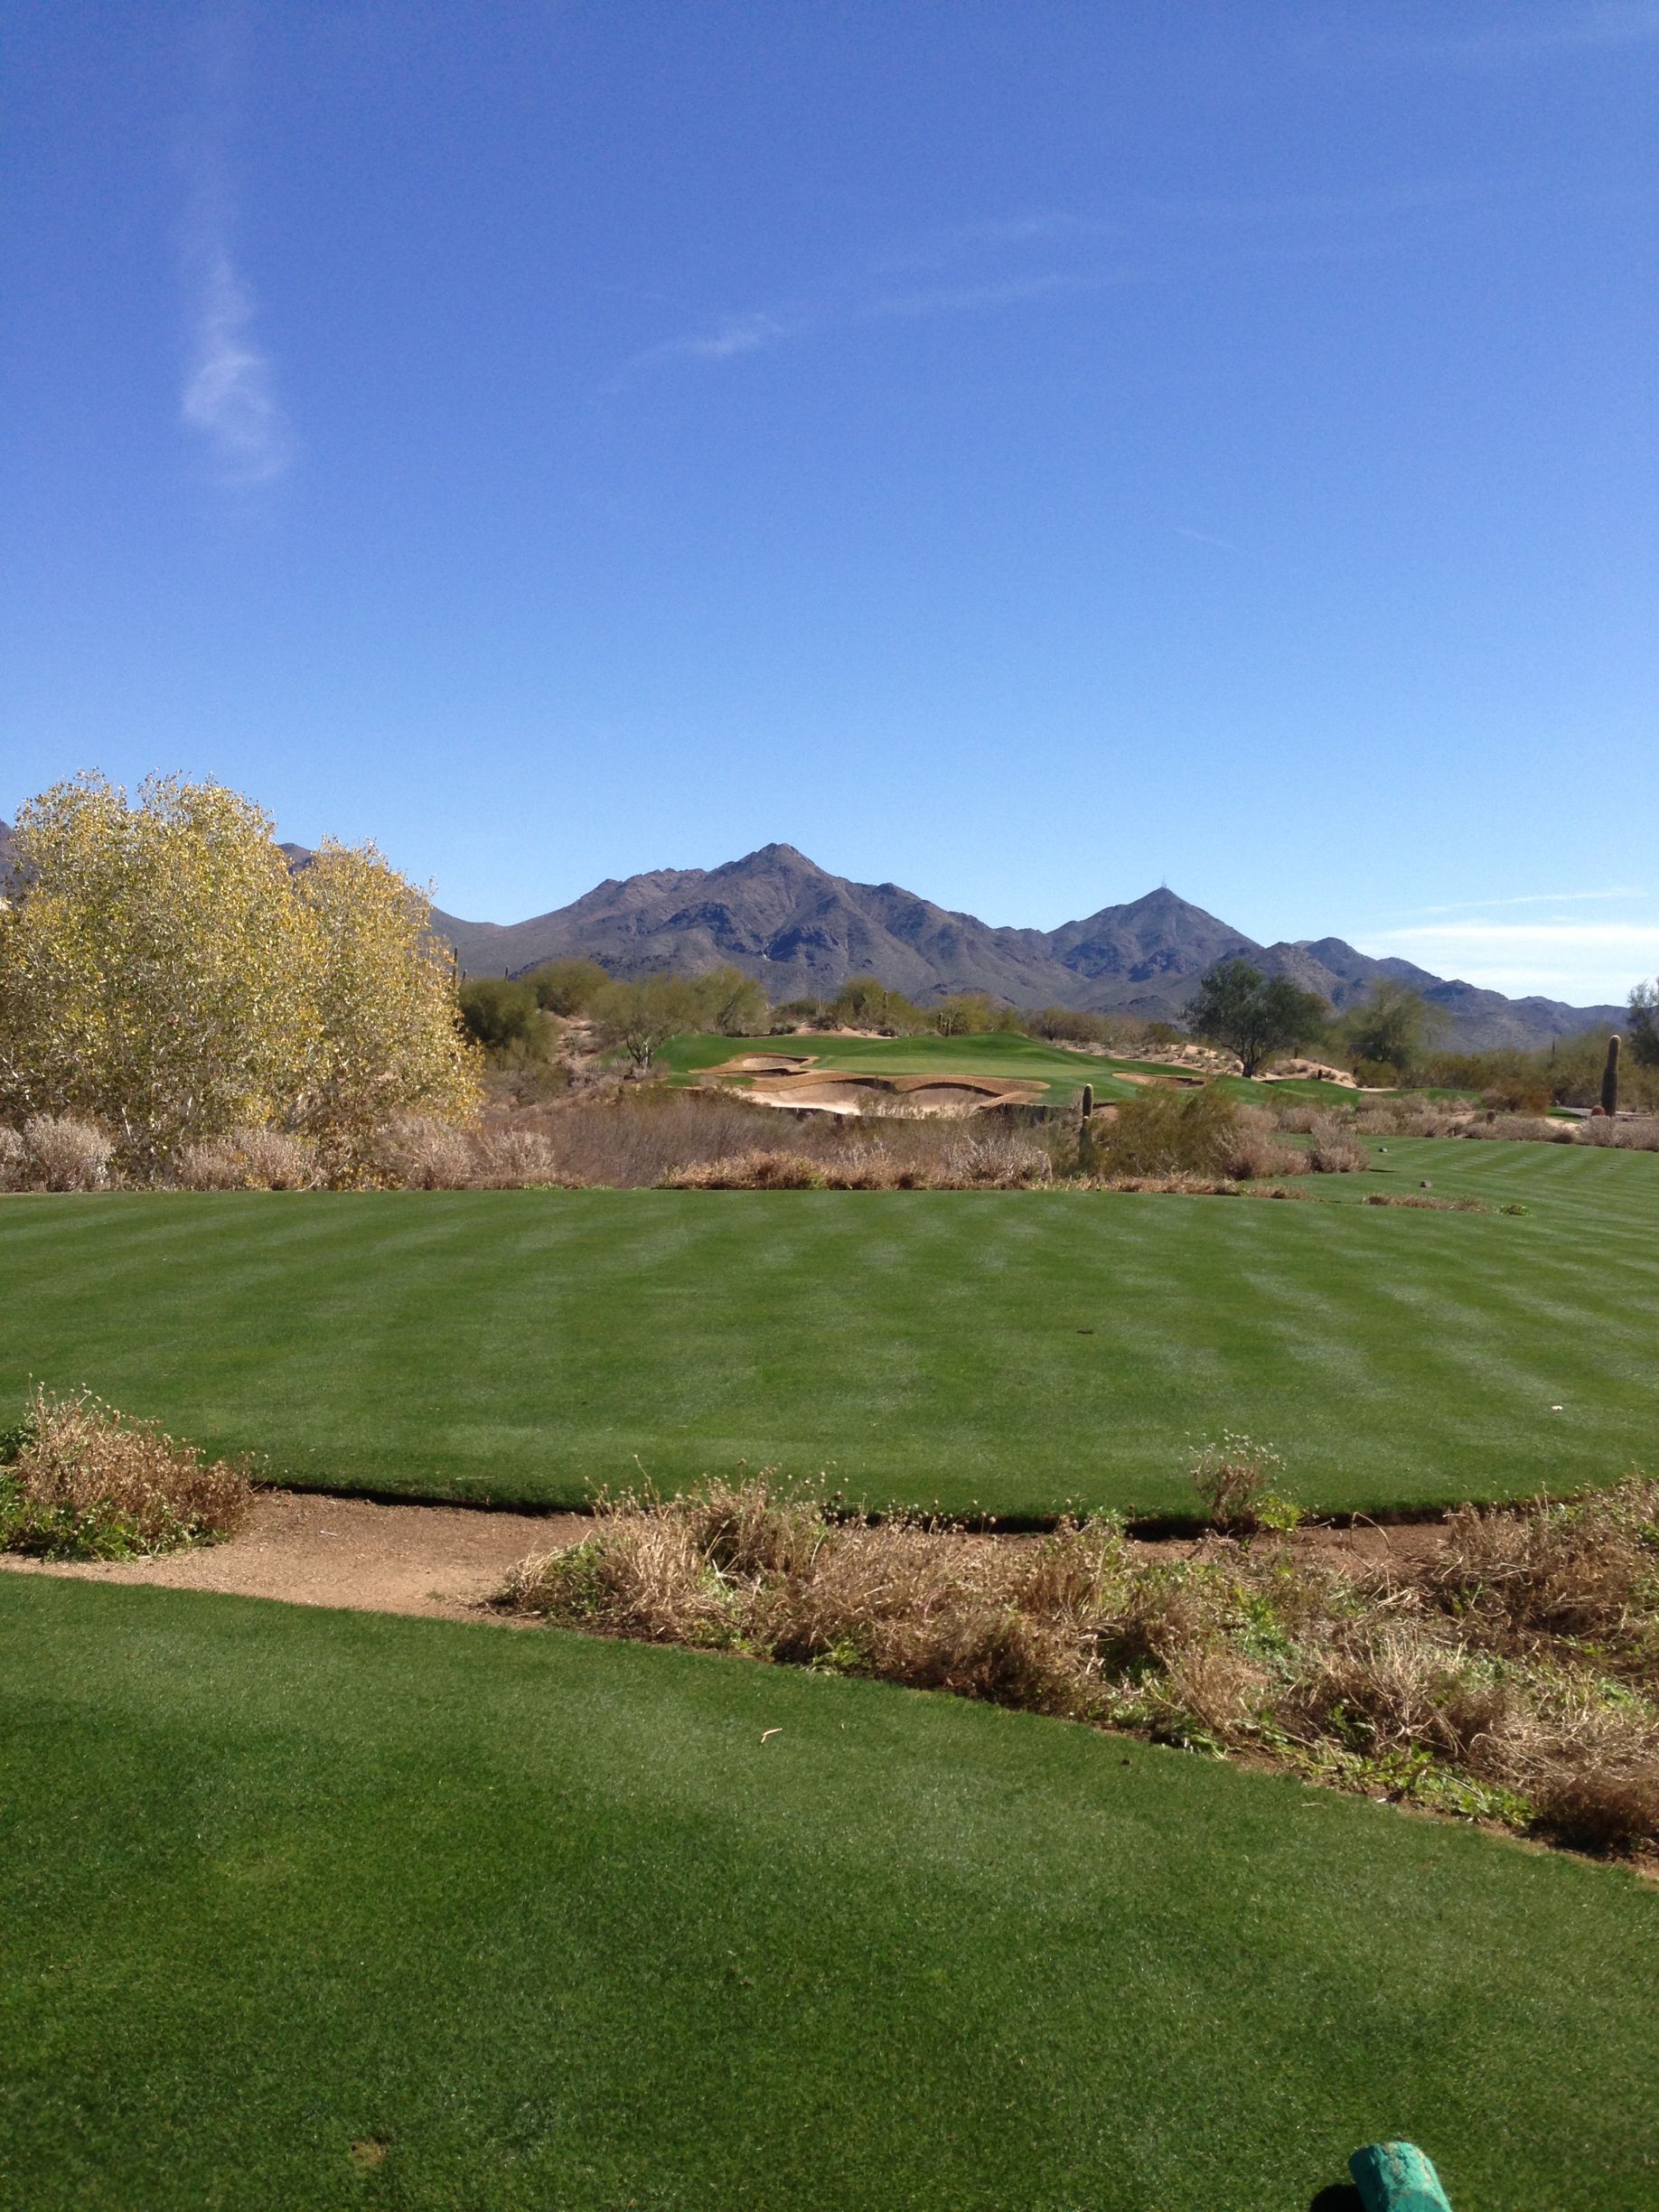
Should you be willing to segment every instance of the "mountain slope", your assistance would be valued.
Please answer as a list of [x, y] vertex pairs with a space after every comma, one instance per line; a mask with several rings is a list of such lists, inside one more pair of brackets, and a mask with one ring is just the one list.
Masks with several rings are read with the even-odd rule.
[[700, 971], [727, 962], [759, 979], [773, 1000], [832, 996], [852, 976], [867, 973], [923, 1002], [959, 991], [981, 991], [1026, 1008], [1046, 1004], [1176, 1019], [1203, 973], [1219, 960], [1241, 955], [1317, 993], [1341, 1010], [1386, 976], [1405, 981], [1448, 1012], [1450, 1041], [1469, 1049], [1532, 1045], [1620, 1018], [1617, 1007], [1575, 1008], [1539, 997], [1515, 1001], [1393, 960], [1373, 960], [1335, 936], [1265, 947], [1166, 887], [1050, 931], [990, 926], [971, 915], [944, 909], [894, 884], [863, 885], [829, 874], [792, 846], [774, 843], [713, 870], [666, 869], [604, 882], [569, 905], [512, 925], [481, 923], [435, 912], [435, 925], [456, 948], [462, 967], [473, 973], [518, 973], [556, 957], [586, 955], [619, 975]]

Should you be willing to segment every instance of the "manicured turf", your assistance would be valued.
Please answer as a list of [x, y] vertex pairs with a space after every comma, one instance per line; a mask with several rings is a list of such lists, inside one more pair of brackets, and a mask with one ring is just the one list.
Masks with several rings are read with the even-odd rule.
[[[1042, 1082], [1046, 1086], [1044, 1103], [1059, 1106], [1074, 1100], [1085, 1083], [1092, 1084], [1100, 1102], [1117, 1101], [1134, 1096], [1140, 1086], [1121, 1078], [1136, 1073], [1167, 1081], [1182, 1072], [1168, 1064], [1088, 1054], [1014, 1032], [946, 1038], [929, 1034], [891, 1038], [848, 1037], [814, 1034], [737, 1038], [714, 1035], [687, 1035], [671, 1039], [660, 1052], [659, 1064], [673, 1082], [752, 1054], [811, 1054], [820, 1068], [887, 1074], [976, 1075]], [[1220, 1086], [1240, 1100], [1281, 1105], [1289, 1101], [1352, 1106], [1353, 1090], [1315, 1080], [1295, 1079], [1270, 1083], [1225, 1076]]]
[[[1368, 1509], [1570, 1487], [1656, 1463], [1654, 1343], [1659, 1303], [1659, 1156], [1530, 1145], [1393, 1142], [1369, 1176], [1309, 1178], [1322, 1203], [1096, 1194], [519, 1192], [0, 1198], [0, 1407], [19, 1406], [32, 1377], [61, 1390], [83, 1384], [212, 1448], [258, 1450], [285, 1480], [466, 1498], [567, 1504], [646, 1473], [666, 1486], [745, 1460], [830, 1476], [849, 1495], [1035, 1516], [1076, 1503], [1152, 1514], [1189, 1511], [1188, 1444], [1229, 1426], [1279, 1447], [1295, 1495], [1319, 1509]], [[1373, 1209], [1356, 1203], [1367, 1188], [1414, 1193], [1426, 1174], [1437, 1191], [1525, 1204], [1522, 1218]]]
[[1092, 1083], [1099, 1098], [1128, 1098], [1135, 1087], [1114, 1079], [1103, 1059], [1010, 1032], [947, 1038], [927, 1034], [904, 1037], [875, 1038], [812, 1035], [759, 1037], [688, 1036], [675, 1038], [661, 1051], [661, 1064], [675, 1076], [699, 1072], [753, 1054], [811, 1054], [820, 1068], [885, 1074], [977, 1075], [1041, 1082], [1047, 1086], [1046, 1101], [1057, 1104], [1074, 1096], [1085, 1082]]
[[1206, 1761], [961, 1702], [679, 1652], [0, 1575], [0, 2204], [6, 2212], [315, 2212], [353, 2205], [417, 2212], [1302, 2212], [1360, 2141], [1403, 2133], [1431, 2150], [1459, 2212], [1634, 2212], [1658, 2200], [1659, 1896], [1626, 1875]]

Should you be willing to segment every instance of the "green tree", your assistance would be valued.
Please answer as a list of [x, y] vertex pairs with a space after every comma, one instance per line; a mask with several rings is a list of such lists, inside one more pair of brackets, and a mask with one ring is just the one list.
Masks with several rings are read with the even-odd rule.
[[931, 1025], [941, 1036], [984, 1035], [1017, 1026], [1017, 1017], [980, 992], [951, 995], [939, 1003], [931, 1012]]
[[520, 979], [534, 992], [538, 1005], [544, 1010], [562, 1017], [576, 1017], [586, 1011], [595, 996], [611, 980], [605, 970], [595, 961], [583, 957], [568, 957], [546, 963]]
[[526, 981], [514, 981], [502, 978], [478, 978], [463, 982], [458, 992], [459, 1011], [467, 1034], [484, 1049], [501, 1052], [516, 1047], [521, 1052], [532, 1051], [539, 1039], [540, 1008], [537, 991]]
[[1385, 978], [1377, 981], [1364, 998], [1348, 1009], [1337, 1024], [1337, 1036], [1354, 1060], [1386, 1065], [1401, 1073], [1417, 1066], [1426, 1052], [1444, 1036], [1450, 1024], [1444, 1011], [1398, 980]]
[[650, 1070], [659, 1048], [671, 1036], [696, 1026], [701, 1011], [695, 986], [683, 978], [666, 974], [649, 977], [636, 982], [613, 980], [592, 1000], [590, 1013], [602, 1045], [626, 1055], [633, 1073], [640, 1077]]
[[1241, 958], [1220, 962], [1205, 974], [1186, 1011], [1188, 1027], [1195, 1036], [1237, 1054], [1245, 1077], [1253, 1076], [1265, 1061], [1279, 1053], [1293, 1050], [1320, 1032], [1328, 1013], [1323, 999], [1299, 989], [1286, 976], [1267, 977]]
[[709, 1029], [726, 1036], [751, 1035], [764, 1028], [769, 1014], [768, 1002], [761, 984], [729, 964], [708, 971], [694, 979], [694, 989], [701, 1008], [699, 1018]]
[[1659, 981], [1650, 982], [1645, 980], [1636, 984], [1630, 992], [1628, 1002], [1628, 1032], [1632, 1055], [1638, 1065], [1648, 1068], [1659, 1067]]
[[880, 1029], [906, 1035], [924, 1026], [926, 1017], [903, 994], [887, 988], [873, 976], [849, 978], [826, 1008], [827, 1015], [842, 1026]]

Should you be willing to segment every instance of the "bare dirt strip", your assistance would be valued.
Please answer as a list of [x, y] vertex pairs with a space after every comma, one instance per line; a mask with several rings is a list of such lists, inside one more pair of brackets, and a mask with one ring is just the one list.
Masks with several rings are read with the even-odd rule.
[[[589, 1516], [569, 1513], [539, 1514], [433, 1504], [385, 1504], [312, 1494], [262, 1490], [244, 1527], [224, 1542], [126, 1562], [44, 1561], [0, 1551], [0, 1570], [264, 1598], [295, 1604], [499, 1623], [515, 1619], [494, 1606], [511, 1568], [525, 1556], [578, 1542], [594, 1526]], [[1418, 1551], [1438, 1540], [1439, 1528], [1433, 1523], [1303, 1528], [1292, 1539], [1296, 1550], [1318, 1555], [1328, 1564], [1351, 1567]], [[1151, 1539], [1167, 1556], [1188, 1554], [1196, 1547], [1192, 1538]], [[963, 1542], [1031, 1542], [1029, 1535], [963, 1535]]]
[[46, 1562], [0, 1553], [0, 1570], [258, 1597], [305, 1605], [474, 1620], [509, 1617], [488, 1609], [513, 1565], [527, 1555], [577, 1542], [592, 1523], [576, 1514], [537, 1515], [462, 1507], [384, 1504], [270, 1490], [260, 1494], [244, 1527], [222, 1543], [127, 1562]]

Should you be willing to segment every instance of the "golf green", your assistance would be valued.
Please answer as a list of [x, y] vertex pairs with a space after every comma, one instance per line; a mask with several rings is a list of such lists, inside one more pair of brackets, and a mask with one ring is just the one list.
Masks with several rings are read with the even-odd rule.
[[[1654, 1321], [1659, 1312], [1659, 1156], [1544, 1145], [1394, 1142], [1371, 1176], [1309, 1178], [1320, 1204], [1083, 1193], [520, 1192], [14, 1197], [0, 1200], [0, 1406], [19, 1407], [32, 1377], [62, 1391], [83, 1385], [209, 1448], [258, 1451], [284, 1481], [464, 1499], [565, 1504], [646, 1475], [666, 1486], [745, 1461], [830, 1480], [857, 1498], [1036, 1517], [1073, 1504], [1149, 1514], [1190, 1512], [1189, 1447], [1228, 1428], [1281, 1452], [1289, 1489], [1314, 1508], [1378, 1510], [1609, 1480], [1655, 1457]], [[1414, 1194], [1425, 1176], [1440, 1195], [1476, 1192], [1492, 1210], [1470, 1215], [1361, 1205], [1366, 1190]]]
[[311, 2212], [359, 2205], [412, 2212], [741, 2211], [917, 2212], [1304, 2212], [1363, 2140], [1406, 2134], [1430, 2150], [1459, 2212], [1636, 2212], [1659, 2199], [1659, 2112], [1651, 2093], [1659, 1968], [1659, 1896], [1630, 1876], [1214, 1762], [955, 1701], [675, 1651], [0, 1574], [0, 1907], [7, 1968], [0, 1985], [0, 2206], [7, 2212]]

